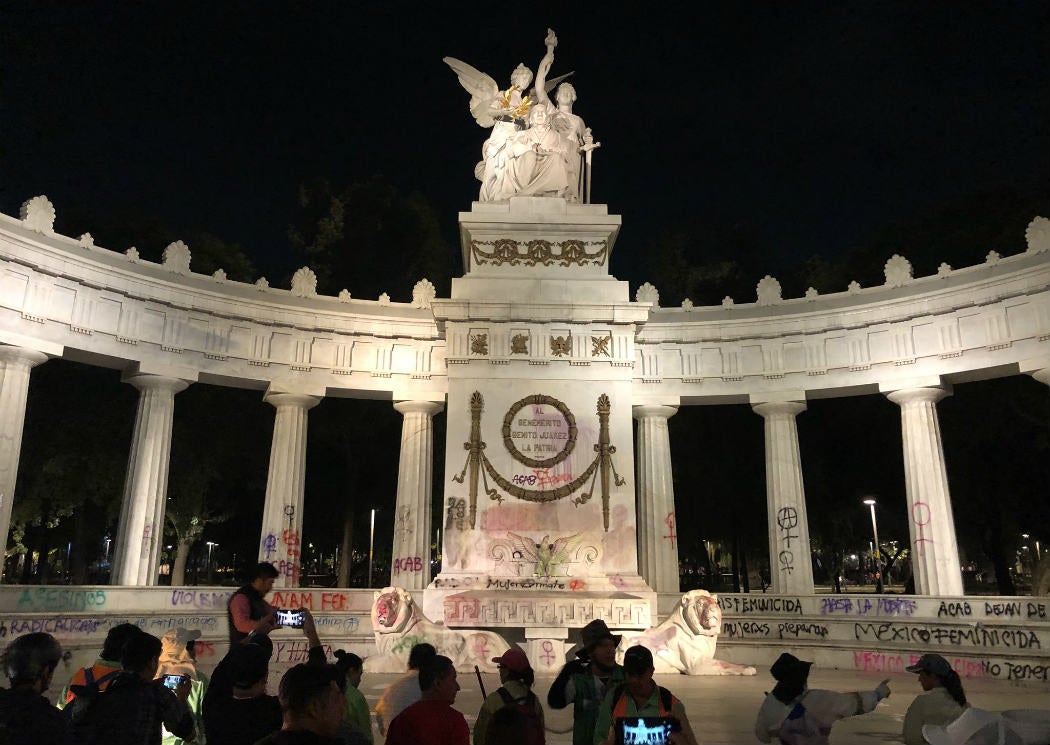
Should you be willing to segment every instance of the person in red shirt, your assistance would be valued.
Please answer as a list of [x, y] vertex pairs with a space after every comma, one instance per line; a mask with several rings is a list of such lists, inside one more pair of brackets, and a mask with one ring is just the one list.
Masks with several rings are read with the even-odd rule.
[[452, 661], [447, 656], [437, 655], [426, 662], [419, 671], [419, 682], [423, 698], [407, 708], [393, 719], [387, 732], [386, 745], [470, 745], [470, 732], [463, 714], [451, 707], [460, 688]]

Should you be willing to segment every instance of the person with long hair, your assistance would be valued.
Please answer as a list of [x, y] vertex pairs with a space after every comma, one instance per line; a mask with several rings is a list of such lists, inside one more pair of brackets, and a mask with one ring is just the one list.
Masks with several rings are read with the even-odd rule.
[[903, 726], [903, 738], [906, 745], [924, 745], [923, 726], [927, 724], [945, 726], [956, 720], [964, 711], [968, 705], [959, 675], [942, 656], [930, 653], [924, 655], [913, 665], [906, 667], [907, 672], [918, 673], [918, 681], [924, 692], [915, 698], [906, 713]]

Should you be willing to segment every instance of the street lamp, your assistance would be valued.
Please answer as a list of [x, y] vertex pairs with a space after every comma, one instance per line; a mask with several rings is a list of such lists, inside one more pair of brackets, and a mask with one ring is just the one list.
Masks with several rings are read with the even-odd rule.
[[208, 547], [208, 565], [209, 579], [213, 578], [212, 577], [212, 554], [213, 548], [219, 544], [211, 541], [207, 541], [206, 544]]
[[877, 583], [877, 592], [881, 593], [883, 589], [882, 584], [880, 555], [879, 540], [878, 536], [875, 509], [876, 500], [873, 498], [863, 499], [863, 504], [869, 506], [873, 528], [874, 542], [874, 551], [876, 563]]
[[368, 576], [368, 587], [372, 588], [373, 562], [374, 536], [375, 522], [375, 515], [376, 511], [373, 507], [371, 510], [370, 527], [369, 565]]

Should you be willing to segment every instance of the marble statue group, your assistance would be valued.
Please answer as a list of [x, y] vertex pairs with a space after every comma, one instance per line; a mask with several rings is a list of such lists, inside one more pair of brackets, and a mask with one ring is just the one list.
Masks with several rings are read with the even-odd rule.
[[[549, 29], [545, 40], [546, 52], [538, 65], [533, 88], [533, 72], [522, 63], [512, 72], [510, 88], [501, 90], [494, 79], [462, 61], [449, 57], [443, 59], [457, 75], [460, 83], [471, 94], [470, 111], [479, 125], [492, 130], [482, 147], [482, 159], [475, 168], [475, 174], [481, 183], [479, 201], [486, 202], [506, 200], [513, 196], [537, 196], [560, 197], [572, 202], [590, 202], [590, 176], [592, 153], [602, 143], [595, 143], [591, 131], [572, 109], [577, 96], [574, 86], [566, 80], [572, 73], [548, 80], [557, 41], [555, 33]], [[555, 101], [551, 101], [548, 94], [553, 90]]]

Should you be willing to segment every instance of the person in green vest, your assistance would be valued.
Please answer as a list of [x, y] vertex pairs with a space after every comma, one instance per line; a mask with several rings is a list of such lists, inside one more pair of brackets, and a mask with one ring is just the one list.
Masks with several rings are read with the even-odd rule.
[[614, 661], [616, 651], [622, 636], [613, 634], [603, 620], [596, 619], [585, 626], [581, 631], [583, 649], [577, 652], [577, 659], [570, 661], [564, 666], [548, 692], [548, 705], [554, 709], [562, 709], [573, 703], [573, 745], [592, 745], [599, 709], [606, 692], [625, 683], [624, 669]]

